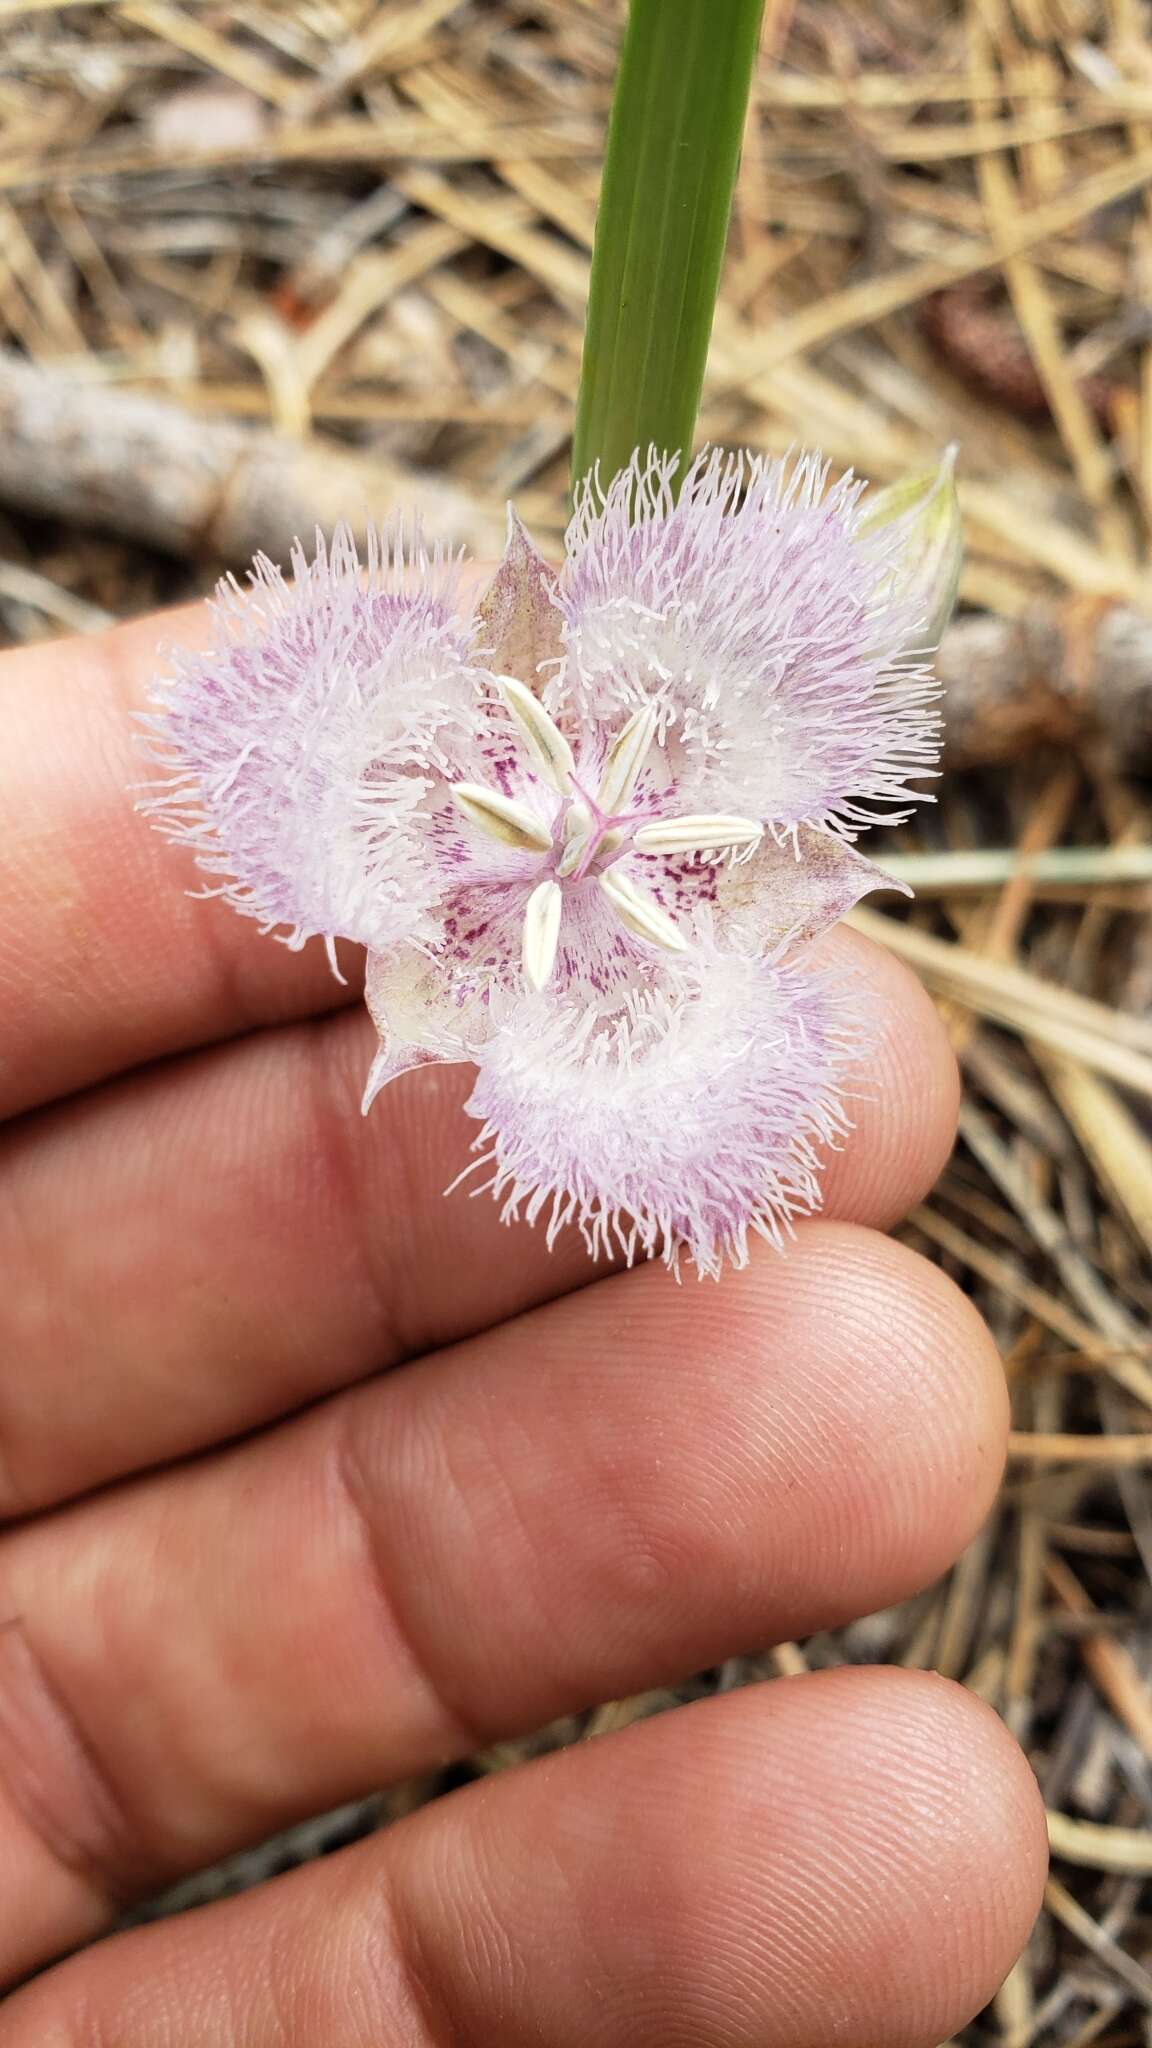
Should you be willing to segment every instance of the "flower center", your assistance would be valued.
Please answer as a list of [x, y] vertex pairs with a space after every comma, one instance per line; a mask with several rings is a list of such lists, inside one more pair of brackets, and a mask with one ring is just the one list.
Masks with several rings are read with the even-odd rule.
[[537, 777], [566, 799], [550, 825], [531, 805], [481, 783], [459, 782], [451, 790], [458, 808], [474, 827], [505, 845], [539, 857], [543, 874], [526, 901], [522, 953], [525, 976], [537, 990], [546, 987], [555, 966], [566, 890], [592, 878], [615, 916], [633, 936], [668, 952], [686, 951], [687, 941], [665, 909], [626, 872], [623, 863], [628, 853], [699, 856], [752, 851], [762, 835], [762, 825], [748, 818], [720, 815], [646, 817], [639, 824], [629, 808], [656, 732], [657, 712], [647, 703], [631, 715], [611, 744], [594, 793], [580, 784], [571, 747], [536, 695], [514, 677], [499, 678], [503, 700]]

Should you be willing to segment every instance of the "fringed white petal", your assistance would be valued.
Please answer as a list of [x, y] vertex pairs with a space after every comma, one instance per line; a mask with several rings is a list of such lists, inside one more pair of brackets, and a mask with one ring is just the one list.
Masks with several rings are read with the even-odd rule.
[[627, 1259], [658, 1254], [674, 1266], [685, 1255], [703, 1275], [747, 1263], [750, 1233], [780, 1245], [796, 1220], [819, 1206], [822, 1151], [837, 1142], [849, 1125], [842, 1100], [847, 1066], [859, 1052], [864, 1021], [845, 988], [809, 966], [715, 958], [680, 984], [650, 984], [644, 993], [602, 1012], [540, 996], [525, 999], [479, 1054], [477, 1081], [467, 1108], [484, 1126], [476, 1146], [491, 1170], [487, 1181], [509, 1217], [546, 1218], [550, 1241], [567, 1224], [577, 1224], [594, 1254], [622, 1252]]
[[863, 528], [862, 485], [848, 478], [829, 488], [827, 465], [809, 454], [788, 463], [711, 451], [694, 461], [674, 498], [675, 460], [653, 456], [634, 462], [602, 492], [595, 478], [578, 493], [560, 591], [565, 618], [565, 663], [544, 693], [560, 720], [608, 725], [645, 702], [655, 709], [682, 810], [732, 812], [788, 828], [804, 823], [853, 836], [863, 825], [909, 810], [938, 755], [937, 690], [924, 663], [908, 655], [917, 638], [922, 600], [903, 574], [900, 535]]
[[473, 659], [474, 628], [454, 612], [454, 564], [405, 541], [400, 530], [372, 540], [363, 561], [346, 533], [327, 547], [320, 537], [311, 562], [297, 549], [289, 582], [267, 560], [257, 563], [249, 592], [225, 583], [217, 593], [215, 643], [204, 651], [178, 650], [154, 696], [150, 752], [165, 771], [142, 806], [173, 839], [190, 846], [234, 906], [268, 928], [284, 925], [293, 946], [316, 934], [345, 937], [379, 947], [418, 931], [424, 907], [438, 882], [423, 855], [423, 800], [431, 779], [470, 743], [491, 678]]

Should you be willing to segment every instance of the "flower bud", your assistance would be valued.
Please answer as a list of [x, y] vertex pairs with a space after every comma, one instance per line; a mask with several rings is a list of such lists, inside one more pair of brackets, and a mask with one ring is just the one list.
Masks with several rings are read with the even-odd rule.
[[909, 596], [919, 598], [925, 646], [937, 646], [955, 607], [963, 553], [962, 519], [953, 475], [957, 450], [954, 443], [947, 448], [935, 470], [919, 472], [880, 489], [866, 501], [858, 529], [862, 534], [902, 528], [903, 548], [892, 574]]

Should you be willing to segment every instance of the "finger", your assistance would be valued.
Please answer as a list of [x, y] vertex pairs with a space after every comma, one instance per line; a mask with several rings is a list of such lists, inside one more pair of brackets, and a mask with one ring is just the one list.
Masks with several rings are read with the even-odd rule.
[[840, 1147], [827, 1153], [823, 1185], [823, 1211], [830, 1216], [890, 1229], [926, 1196], [942, 1172], [954, 1143], [960, 1099], [959, 1069], [938, 1010], [922, 984], [895, 956], [844, 925], [821, 938], [811, 955], [831, 971], [842, 973], [852, 986], [866, 1046], [846, 1084], [851, 1129]]
[[48, 1927], [70, 1942], [112, 1898], [159, 1884], [287, 1821], [599, 1699], [629, 1694], [748, 1649], [888, 1604], [940, 1573], [983, 1519], [1001, 1469], [1006, 1421], [1003, 1375], [984, 1325], [950, 1282], [903, 1246], [849, 1225], [811, 1225], [785, 1260], [768, 1251], [717, 1289], [680, 1286], [658, 1265], [617, 1277], [323, 1406], [230, 1452], [103, 1496], [9, 1535], [0, 1554], [0, 1729], [10, 1795], [25, 1818], [0, 1847], [0, 1972], [34, 1960]]
[[[343, 1016], [150, 1072], [27, 1122], [0, 1140], [0, 1269], [14, 1275], [0, 1308], [0, 1515], [41, 1507], [129, 1471], [185, 1454], [429, 1347], [451, 1341], [587, 1281], [592, 1271], [576, 1233], [565, 1232], [550, 1255], [543, 1234], [522, 1226], [506, 1231], [491, 1196], [442, 1195], [466, 1162], [475, 1125], [462, 1115], [471, 1069], [424, 1070], [389, 1088], [366, 1123], [357, 1108], [372, 1032], [363, 1017]], [[899, 962], [846, 931], [829, 950], [853, 969], [877, 1027], [849, 1141], [828, 1163], [828, 1213], [852, 1220], [886, 1225], [918, 1199], [936, 1177], [951, 1142], [956, 1106], [956, 1066], [929, 999]]]
[[361, 2048], [391, 2040], [428, 2048], [466, 2041], [480, 2048], [672, 2048], [933, 2048], [987, 2002], [1022, 1946], [1039, 1904], [1045, 1856], [1042, 1806], [1024, 1760], [992, 1713], [957, 1688], [917, 1674], [859, 1670], [824, 1674], [711, 1700], [539, 1762], [436, 1803], [374, 1839], [257, 1892], [114, 1940], [67, 1963], [12, 2000], [0, 2025], [2, 2048], [182, 2048], [191, 2025], [199, 2048]]

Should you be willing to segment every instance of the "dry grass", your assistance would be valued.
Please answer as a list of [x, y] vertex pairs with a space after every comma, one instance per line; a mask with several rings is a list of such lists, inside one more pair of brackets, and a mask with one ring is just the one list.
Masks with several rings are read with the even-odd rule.
[[[449, 478], [486, 514], [512, 493], [545, 537], [559, 536], [601, 143], [620, 9], [606, 0], [314, 0], [302, 5], [0, 0], [0, 339], [92, 391], [94, 418], [111, 386], [160, 395], [184, 409], [351, 445], [387, 479], [410, 466]], [[996, 1704], [1031, 1753], [1050, 1809], [1056, 1873], [1031, 1951], [964, 2043], [1116, 2048], [1148, 2041], [1152, 1947], [1144, 1885], [1152, 1871], [1152, 1521], [1145, 1476], [1152, 1459], [1152, 951], [1147, 788], [1123, 778], [1104, 750], [1052, 747], [991, 773], [955, 775], [939, 807], [892, 849], [921, 892], [910, 922], [860, 918], [914, 964], [940, 998], [969, 1086], [955, 1160], [907, 1233], [977, 1298], [1005, 1351], [1016, 1405], [1011, 1464], [995, 1519], [946, 1581], [898, 1610], [703, 1677], [691, 1692], [849, 1659], [937, 1667]], [[1016, 620], [1045, 600], [1084, 644], [1115, 602], [1152, 614], [1152, 45], [1144, 0], [771, 0], [702, 422], [705, 435], [770, 449], [817, 441], [835, 461], [886, 479], [958, 439], [969, 533], [965, 603]], [[204, 585], [215, 563], [162, 556], [84, 528], [85, 504], [63, 492], [50, 520], [0, 515], [0, 609], [14, 638], [88, 625]], [[618, 1704], [541, 1740], [596, 1731], [667, 1703], [665, 1697]], [[288, 1848], [290, 1856], [376, 1816], [373, 1807]], [[525, 1752], [520, 1744], [475, 1764], [497, 1769]]]

